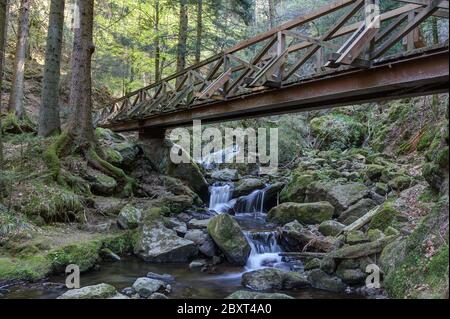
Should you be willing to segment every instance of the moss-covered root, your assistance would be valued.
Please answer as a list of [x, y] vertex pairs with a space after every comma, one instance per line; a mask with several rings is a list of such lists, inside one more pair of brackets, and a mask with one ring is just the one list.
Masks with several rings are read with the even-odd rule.
[[107, 161], [101, 158], [92, 146], [88, 151], [86, 155], [88, 162], [95, 168], [107, 174], [115, 177], [125, 184], [123, 191], [125, 196], [132, 196], [135, 183], [134, 179], [130, 178], [123, 170], [113, 165]]
[[2, 133], [8, 132], [14, 134], [20, 134], [28, 132], [36, 132], [36, 126], [26, 114], [24, 116], [21, 120], [16, 115], [14, 111], [10, 111], [2, 121], [0, 129]]
[[52, 177], [60, 183], [61, 173], [61, 166], [60, 155], [63, 149], [70, 143], [71, 139], [70, 135], [66, 133], [60, 135], [54, 143], [46, 150], [44, 154], [44, 158], [49, 169]]

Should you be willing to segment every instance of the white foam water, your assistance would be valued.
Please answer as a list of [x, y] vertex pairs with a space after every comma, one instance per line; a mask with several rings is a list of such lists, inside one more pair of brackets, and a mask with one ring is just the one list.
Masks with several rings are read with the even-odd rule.
[[246, 232], [245, 234], [251, 248], [251, 253], [247, 262], [246, 269], [251, 271], [263, 268], [272, 267], [277, 267], [282, 263], [282, 259], [279, 255], [282, 251], [282, 250], [277, 241], [277, 232]]

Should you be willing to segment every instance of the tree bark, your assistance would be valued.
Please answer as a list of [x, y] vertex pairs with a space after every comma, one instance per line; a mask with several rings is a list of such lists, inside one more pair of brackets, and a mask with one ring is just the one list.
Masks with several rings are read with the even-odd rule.
[[[3, 144], [2, 135], [3, 133], [1, 128], [2, 126], [1, 120], [2, 110], [2, 105], [1, 101], [3, 78], [3, 66], [5, 54], [6, 41], [7, 35], [7, 24], [8, 0], [0, 0], [0, 170], [4, 169], [3, 168]], [[0, 196], [1, 198], [1, 193]]]
[[274, 1], [276, 0], [268, 0], [269, 19], [270, 29], [276, 28], [275, 27], [275, 6]]
[[155, 49], [155, 82], [159, 82], [161, 79], [161, 59], [160, 38], [159, 32], [160, 24], [160, 2], [159, 0], [155, 0], [155, 21], [154, 25], [155, 39], [154, 43]]
[[60, 71], [62, 44], [64, 21], [64, 16], [65, 0], [52, 0], [51, 2], [49, 23], [47, 39], [45, 66], [43, 82], [41, 105], [39, 115], [39, 135], [45, 137], [60, 133], [61, 129], [60, 125], [59, 102], [59, 93]]
[[177, 61], [177, 72], [184, 70], [186, 65], [187, 38], [188, 26], [188, 9], [187, 0], [180, 0], [180, 9], [179, 32], [178, 40]]
[[201, 50], [203, 31], [203, 0], [197, 0], [197, 27], [196, 25], [197, 31], [196, 39], [195, 56], [195, 64], [199, 64], [201, 60]]
[[72, 72], [70, 98], [71, 117], [69, 123], [68, 132], [73, 140], [73, 147], [77, 150], [83, 152], [91, 148], [96, 146], [92, 116], [92, 90], [91, 67], [91, 59], [95, 49], [93, 42], [93, 22], [94, 0], [78, 0], [80, 21], [79, 28], [75, 29], [72, 59]]
[[29, 34], [29, 12], [31, 0], [21, 0], [20, 14], [19, 19], [19, 26], [17, 36], [16, 52], [13, 72], [14, 72], [12, 85], [8, 108], [9, 111], [14, 110], [17, 118], [20, 119], [25, 119], [24, 98], [24, 75], [27, 45]]

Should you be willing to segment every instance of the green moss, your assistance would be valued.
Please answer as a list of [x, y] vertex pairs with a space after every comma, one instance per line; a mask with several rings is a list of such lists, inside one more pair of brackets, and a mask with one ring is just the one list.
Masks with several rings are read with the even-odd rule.
[[[403, 241], [396, 244], [399, 249], [391, 249], [393, 253], [383, 252], [389, 256], [381, 256], [392, 264], [385, 277], [384, 284], [391, 297], [396, 298], [443, 298], [448, 287], [448, 234], [446, 239], [442, 240], [439, 236], [432, 236], [439, 233], [443, 218], [448, 220], [447, 209], [448, 199], [445, 198], [437, 203], [431, 213], [422, 220], [419, 225], [409, 237]], [[431, 243], [437, 251], [431, 259], [427, 258], [427, 248]]]
[[106, 148], [105, 153], [108, 162], [109, 162], [115, 165], [119, 165], [123, 160], [123, 156], [117, 151], [111, 148]]
[[40, 182], [35, 181], [30, 184], [30, 192], [25, 196], [21, 198], [21, 202], [16, 204], [21, 211], [32, 219], [38, 217], [47, 222], [57, 222], [73, 220], [77, 218], [78, 214], [84, 211], [83, 198], [75, 193], [60, 186], [54, 186], [46, 185]]
[[86, 271], [94, 267], [99, 260], [99, 252], [102, 246], [102, 242], [96, 240], [94, 241], [89, 241], [85, 243], [80, 243], [72, 245], [66, 246], [58, 250], [54, 251], [49, 254], [49, 257], [52, 263], [54, 271], [59, 273], [64, 271], [67, 265], [71, 264], [75, 264], [79, 266], [82, 272]]
[[422, 152], [428, 149], [433, 141], [434, 138], [436, 133], [436, 129], [434, 128], [432, 128], [426, 127], [424, 130], [422, 135], [421, 136], [417, 145], [417, 150], [420, 152]]
[[378, 229], [382, 231], [384, 231], [396, 221], [397, 214], [398, 214], [396, 210], [391, 206], [393, 205], [389, 203], [385, 203], [387, 204], [384, 204], [381, 210], [373, 217], [371, 222], [369, 226], [369, 229]]
[[124, 196], [131, 196], [133, 193], [133, 189], [135, 185], [135, 180], [131, 178], [121, 169], [104, 160], [97, 154], [95, 150], [91, 148], [89, 152], [89, 156], [95, 161], [105, 168], [107, 170], [113, 175], [122, 181], [125, 185], [123, 189], [123, 192]]
[[116, 254], [123, 255], [132, 252], [136, 241], [136, 231], [130, 230], [120, 234], [111, 236], [103, 240], [103, 247], [109, 249]]
[[356, 118], [343, 114], [331, 114], [316, 118], [314, 118], [310, 123], [312, 132], [316, 138], [318, 138], [322, 146], [331, 149], [340, 149], [342, 150], [351, 147], [360, 147], [364, 139], [366, 132], [366, 127], [356, 120]]
[[52, 266], [50, 260], [44, 256], [36, 256], [31, 256], [23, 258], [14, 258], [0, 257], [0, 280], [12, 280], [16, 279], [30, 281], [35, 281], [40, 279], [50, 274], [52, 270]]

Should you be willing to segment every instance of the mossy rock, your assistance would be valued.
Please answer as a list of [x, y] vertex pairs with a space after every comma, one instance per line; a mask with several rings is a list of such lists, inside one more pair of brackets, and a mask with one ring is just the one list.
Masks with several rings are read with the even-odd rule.
[[319, 224], [327, 220], [331, 220], [334, 214], [334, 207], [330, 203], [326, 202], [319, 202], [315, 203], [306, 203], [302, 204], [296, 203], [284, 203], [271, 209], [268, 215], [268, 220], [275, 223], [280, 224], [286, 224], [296, 220], [304, 224]]
[[314, 258], [312, 259], [306, 263], [304, 267], [305, 271], [313, 270], [314, 269], [318, 269], [320, 268], [321, 260], [317, 258]]
[[304, 202], [306, 195], [307, 190], [310, 184], [312, 184], [316, 180], [313, 175], [305, 174], [301, 174], [301, 172], [296, 171], [293, 175], [291, 180], [285, 187], [280, 194], [280, 198], [282, 202]]
[[382, 231], [383, 231], [394, 224], [396, 222], [397, 218], [398, 212], [393, 208], [391, 203], [387, 203], [383, 205], [383, 206], [376, 214], [372, 219], [369, 225], [369, 229], [378, 229]]
[[245, 265], [251, 252], [251, 248], [238, 223], [228, 214], [221, 214], [211, 219], [207, 227], [208, 232], [216, 244], [226, 257], [230, 263], [241, 266]]
[[117, 292], [116, 288], [111, 285], [107, 284], [101, 284], [93, 286], [89, 286], [78, 289], [70, 290], [65, 293], [56, 299], [74, 299], [72, 300], [85, 299], [87, 300], [92, 299], [104, 299], [117, 298], [118, 295], [121, 295]]
[[325, 236], [336, 236], [340, 234], [341, 232], [345, 227], [345, 225], [333, 220], [329, 220], [321, 223], [318, 228], [319, 232]]
[[400, 175], [396, 177], [388, 183], [389, 187], [390, 187], [394, 190], [398, 191], [402, 191], [408, 189], [411, 185], [413, 181], [414, 180], [410, 177], [405, 175]]
[[381, 178], [386, 168], [385, 167], [385, 166], [374, 164], [370, 164], [366, 166], [366, 168], [365, 173], [368, 179], [375, 182], [378, 182]]
[[87, 271], [91, 269], [99, 262], [100, 258], [100, 251], [102, 247], [102, 242], [99, 240], [95, 240], [93, 241], [89, 241], [84, 243], [80, 243], [66, 246], [50, 253], [49, 257], [52, 262], [53, 268], [56, 273], [64, 272], [67, 265], [74, 264], [79, 266], [81, 272]]

